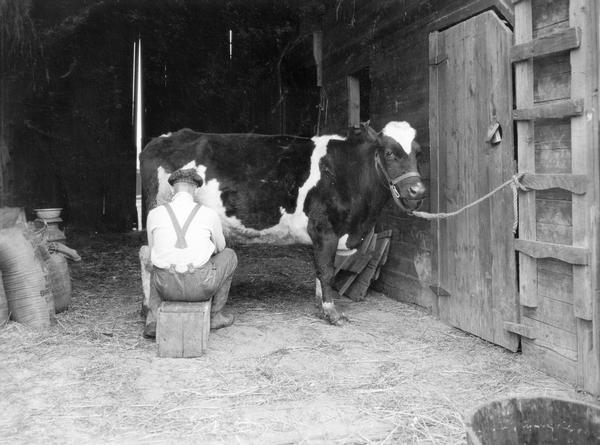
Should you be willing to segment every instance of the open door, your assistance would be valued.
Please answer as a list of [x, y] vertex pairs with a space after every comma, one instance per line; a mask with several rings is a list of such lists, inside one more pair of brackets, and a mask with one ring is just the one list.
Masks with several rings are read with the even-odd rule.
[[[512, 121], [512, 78], [510, 56], [512, 32], [494, 12], [488, 11], [447, 29], [430, 35], [430, 96], [431, 184], [432, 212], [451, 212], [473, 202], [510, 178], [515, 173]], [[432, 270], [433, 288], [437, 295], [439, 316], [445, 322], [513, 351], [518, 350], [519, 336], [505, 330], [505, 322], [518, 322], [518, 308], [513, 229], [514, 215], [512, 192], [507, 187], [489, 199], [456, 216], [432, 223], [434, 245]]]

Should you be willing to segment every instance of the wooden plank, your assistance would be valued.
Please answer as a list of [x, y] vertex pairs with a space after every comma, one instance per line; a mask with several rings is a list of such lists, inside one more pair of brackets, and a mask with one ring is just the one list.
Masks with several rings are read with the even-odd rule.
[[533, 308], [523, 307], [521, 314], [521, 322], [524, 316], [547, 324], [575, 334], [576, 332], [576, 319], [573, 314], [573, 305], [556, 300], [546, 299], [541, 299], [538, 308]]
[[390, 238], [392, 237], [393, 231], [390, 229], [389, 229], [377, 233], [377, 239]]
[[514, 23], [515, 17], [513, 12], [507, 0], [506, 3], [504, 1], [476, 0], [462, 3], [453, 4], [446, 9], [449, 11], [430, 23], [430, 29], [435, 30], [445, 29], [464, 21], [482, 12], [492, 9], [498, 11], [500, 17], [504, 19], [511, 25]]
[[545, 224], [538, 222], [536, 224], [536, 241], [570, 246], [573, 238], [572, 231], [572, 227], [553, 224]]
[[572, 202], [572, 194], [570, 191], [556, 188], [551, 188], [553, 189], [540, 190], [536, 192], [536, 196], [537, 196], [536, 200], [542, 200], [546, 199], [549, 200], [556, 200], [556, 201], [560, 200], [565, 201]]
[[581, 40], [581, 30], [574, 28], [569, 28], [550, 35], [543, 36], [533, 39], [532, 41], [515, 45], [512, 49], [510, 58], [512, 62], [520, 61], [528, 58], [541, 56], [574, 49], [579, 47]]
[[571, 150], [571, 118], [566, 119], [538, 120], [535, 124], [534, 135], [535, 139], [534, 143], [535, 149], [540, 151], [551, 150]]
[[588, 185], [588, 178], [586, 175], [564, 174], [536, 174], [526, 173], [520, 181], [522, 185], [530, 189], [539, 190], [558, 188], [570, 191], [574, 194], [581, 195], [586, 193]]
[[360, 121], [360, 87], [359, 78], [352, 76], [347, 76], [348, 105], [348, 109], [347, 113], [348, 119], [348, 126], [353, 127], [359, 125]]
[[358, 250], [358, 252], [362, 253], [363, 254], [370, 252], [374, 246], [372, 242], [375, 236], [375, 228], [373, 227], [370, 231], [364, 238]]
[[571, 174], [571, 149], [541, 150], [536, 149], [535, 156], [536, 172], [543, 174], [552, 174], [556, 173], [563, 174]]
[[[519, 295], [520, 303], [532, 307], [537, 306], [537, 276], [536, 259], [524, 254], [519, 254]], [[534, 126], [532, 121], [516, 121], [518, 156], [518, 171], [535, 173]], [[529, 59], [515, 63], [515, 78], [516, 108], [527, 109], [533, 107], [533, 60]], [[519, 236], [523, 239], [536, 240], [535, 198], [536, 192], [520, 193], [519, 200]], [[515, 44], [521, 44], [531, 41], [533, 33], [532, 6], [531, 1], [524, 1], [515, 5]]]
[[341, 271], [337, 274], [336, 274], [333, 287], [337, 290], [340, 295], [343, 295], [357, 277], [359, 274], [345, 271]]
[[560, 354], [573, 360], [577, 360], [577, 351], [578, 347], [577, 334], [557, 327], [529, 317], [523, 316], [521, 320], [521, 324], [532, 330], [536, 335], [535, 339], [537, 344], [558, 351]]
[[533, 37], [537, 37], [554, 33], [561, 30], [569, 27], [569, 0], [531, 0], [532, 6]]
[[375, 275], [378, 266], [385, 252], [389, 246], [390, 240], [389, 238], [383, 238], [377, 241], [372, 257], [368, 264], [358, 275], [352, 284], [344, 294], [354, 301], [363, 301]]
[[533, 258], [554, 258], [575, 265], [584, 265], [589, 264], [590, 256], [590, 250], [586, 248], [575, 247], [520, 239], [516, 239], [514, 245], [516, 250], [525, 254]]
[[341, 270], [353, 273], [360, 273], [366, 266], [369, 262], [373, 256], [371, 252], [364, 254], [357, 252], [350, 257], [348, 261], [341, 265], [340, 270]]
[[523, 324], [512, 322], [504, 322], [504, 329], [509, 332], [525, 337], [532, 340], [536, 339], [537, 334], [535, 333], [535, 329], [530, 326], [527, 326]]
[[[597, 87], [598, 80], [592, 78], [592, 73], [597, 72], [597, 64], [598, 42], [595, 38], [598, 26], [593, 17], [597, 7], [586, 0], [571, 0], [569, 8], [569, 16], [571, 23], [582, 28], [583, 32], [580, 51], [571, 51], [572, 81], [571, 88], [573, 96], [582, 97], [585, 114], [579, 117], [573, 118], [571, 122], [572, 167], [574, 173], [588, 176], [592, 181], [598, 181], [592, 175], [598, 175], [598, 165], [599, 159], [598, 148], [593, 148], [595, 135], [598, 131], [598, 116], [592, 97], [593, 92]], [[594, 190], [587, 196], [573, 196], [573, 245], [580, 247], [591, 247], [594, 241], [591, 231], [591, 217], [590, 210], [594, 205], [598, 212], [597, 204], [598, 190]], [[586, 320], [593, 320], [593, 288], [592, 267], [578, 267], [573, 269], [574, 275], [574, 310], [577, 317]]]
[[565, 52], [539, 58], [533, 59], [534, 83], [534, 103], [543, 103], [553, 101], [571, 99], [571, 69], [568, 51]]
[[583, 102], [580, 98], [576, 100], [564, 100], [536, 105], [530, 108], [518, 108], [513, 111], [513, 119], [517, 121], [558, 118], [562, 118], [582, 115], [583, 111]]
[[526, 339], [522, 339], [522, 351], [527, 360], [533, 364], [537, 368], [542, 370], [550, 375], [574, 384], [577, 380], [577, 362], [565, 357], [550, 349], [539, 345], [532, 341]]
[[573, 274], [572, 270], [574, 266], [557, 260], [549, 259], [540, 259], [538, 262], [538, 294], [540, 298], [547, 298], [564, 302], [564, 303], [573, 304]]
[[[486, 256], [487, 266], [480, 261], [486, 284], [490, 290], [489, 298], [492, 313], [494, 330], [494, 342], [502, 344], [510, 350], [516, 351], [520, 345], [517, 335], [508, 334], [503, 328], [503, 322], [517, 322], [519, 317], [516, 260], [513, 246], [514, 236], [512, 229], [514, 218], [513, 196], [510, 188], [505, 188], [489, 201], [489, 214], [485, 219], [481, 218], [482, 231], [486, 231], [490, 242]], [[502, 91], [513, 91], [513, 74], [512, 67], [507, 61], [513, 42], [513, 36], [511, 32], [505, 38], [495, 39], [486, 39], [487, 43], [486, 51], [494, 55], [494, 59], [488, 69], [494, 84], [489, 89], [496, 89], [491, 101], [479, 101], [476, 112], [480, 119], [479, 125], [484, 126], [495, 118], [503, 129], [503, 139], [501, 143], [488, 151], [480, 159], [480, 172], [486, 168], [489, 173], [486, 186], [489, 191], [512, 177], [516, 172], [514, 138], [514, 126], [511, 115], [514, 97], [510, 94], [496, 94]], [[496, 22], [497, 33], [506, 33], [504, 25]], [[491, 280], [488, 275], [487, 270], [491, 270]], [[484, 207], [480, 207], [480, 215], [484, 211]], [[489, 224], [492, 229], [484, 227]]]
[[[429, 194], [430, 194], [431, 210], [435, 213], [440, 211], [440, 197], [439, 193], [440, 179], [443, 170], [440, 170], [440, 106], [439, 98], [440, 73], [442, 65], [429, 65], [429, 127], [430, 149], [430, 169], [431, 175]], [[432, 272], [432, 279], [439, 283], [440, 277], [440, 221], [436, 220], [430, 224], [432, 247], [432, 264], [431, 268]], [[440, 41], [441, 37], [440, 32], [434, 31], [429, 36], [429, 57], [437, 57], [440, 52], [440, 47], [444, 43]], [[432, 305], [432, 314], [439, 317], [439, 306], [436, 297]]]
[[[581, 14], [589, 21], [583, 27], [586, 37], [590, 37], [583, 46], [585, 50], [588, 63], [587, 71], [589, 75], [588, 100], [590, 105], [585, 116], [590, 118], [589, 136], [591, 136], [587, 150], [590, 161], [588, 165], [592, 193], [587, 196], [588, 202], [592, 202], [596, 205], [595, 209], [589, 208], [590, 212], [587, 228], [587, 233], [589, 245], [594, 246], [589, 271], [589, 288], [591, 292], [592, 310], [592, 324], [580, 319], [580, 333], [587, 331], [580, 342], [581, 367], [584, 377], [583, 389], [596, 395], [600, 395], [600, 213], [596, 204], [600, 201], [600, 130], [598, 109], [600, 109], [599, 93], [600, 85], [600, 58], [599, 54], [600, 42], [600, 9], [597, 2], [589, 0], [586, 9], [580, 9]], [[572, 17], [577, 22], [577, 17]]]
[[597, 395], [600, 388], [600, 365], [597, 357], [598, 349], [597, 340], [594, 340], [594, 325], [597, 321], [592, 322], [587, 320], [577, 319], [578, 356], [579, 360], [578, 365], [578, 373], [577, 384], [585, 390]]
[[539, 199], [536, 199], [536, 221], [539, 223], [561, 225], [571, 227], [572, 225], [572, 206], [570, 201]]

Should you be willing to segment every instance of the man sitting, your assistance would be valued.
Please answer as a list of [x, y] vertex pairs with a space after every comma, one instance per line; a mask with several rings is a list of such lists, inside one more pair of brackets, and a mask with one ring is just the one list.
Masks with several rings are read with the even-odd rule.
[[225, 247], [225, 240], [220, 219], [215, 211], [194, 201], [194, 194], [197, 188], [202, 186], [203, 180], [194, 168], [177, 170], [170, 177], [168, 181], [174, 190], [174, 195], [170, 203], [158, 206], [149, 212], [146, 225], [150, 258], [153, 267], [144, 338], [154, 338], [156, 334], [156, 321], [157, 311], [161, 301], [174, 301], [195, 302], [212, 300], [210, 329], [217, 329], [232, 325], [235, 316], [224, 314], [222, 310], [227, 300], [234, 272], [237, 265], [237, 256], [233, 250]]

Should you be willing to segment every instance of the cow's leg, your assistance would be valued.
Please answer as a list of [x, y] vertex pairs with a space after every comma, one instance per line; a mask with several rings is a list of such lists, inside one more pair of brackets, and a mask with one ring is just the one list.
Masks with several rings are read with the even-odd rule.
[[338, 242], [338, 237], [334, 234], [332, 230], [326, 230], [319, 224], [313, 221], [309, 221], [309, 233], [313, 242], [313, 253], [317, 279], [316, 290], [316, 301], [322, 311], [324, 318], [328, 320], [331, 324], [340, 324], [347, 319], [344, 314], [337, 311], [334, 302], [334, 298], [338, 293], [333, 289], [334, 271], [334, 263]]
[[323, 297], [322, 286], [320, 281], [318, 277], [315, 280], [315, 301], [316, 307], [320, 310], [322, 309]]

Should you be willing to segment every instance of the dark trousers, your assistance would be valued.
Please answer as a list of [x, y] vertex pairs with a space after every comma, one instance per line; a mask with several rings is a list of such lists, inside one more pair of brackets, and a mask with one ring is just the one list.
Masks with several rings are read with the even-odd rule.
[[202, 267], [181, 273], [168, 269], [153, 268], [151, 280], [150, 291], [146, 324], [156, 321], [157, 311], [161, 301], [182, 301], [193, 302], [206, 301], [212, 298], [211, 313], [215, 313], [221, 311], [225, 305], [228, 298], [234, 272], [238, 263], [236, 254], [232, 249], [226, 248], [221, 252], [215, 255]]

